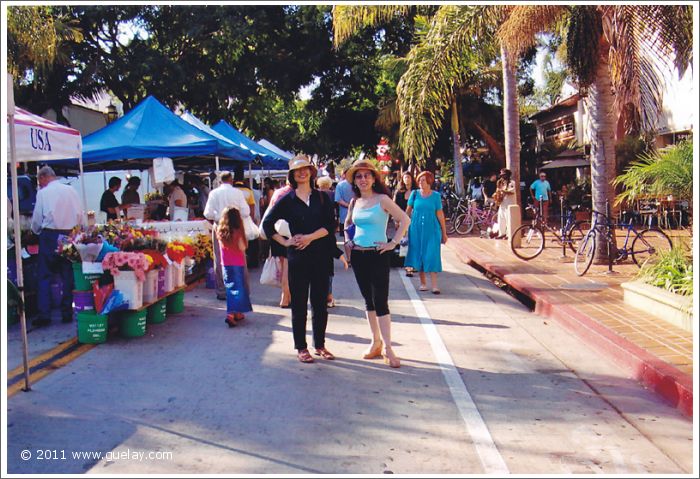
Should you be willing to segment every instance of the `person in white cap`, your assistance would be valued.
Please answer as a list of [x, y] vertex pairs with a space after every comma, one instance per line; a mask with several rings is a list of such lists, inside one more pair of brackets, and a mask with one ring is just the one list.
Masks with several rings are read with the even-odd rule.
[[[291, 296], [292, 324], [294, 343], [298, 360], [304, 363], [310, 363], [314, 361], [308, 350], [306, 339], [307, 301], [310, 296], [312, 311], [312, 323], [315, 354], [329, 361], [336, 358], [325, 346], [325, 337], [328, 315], [327, 309], [328, 279], [333, 263], [332, 251], [327, 237], [334, 234], [335, 227], [333, 205], [327, 196], [314, 188], [314, 181], [317, 171], [306, 155], [296, 155], [289, 163], [288, 181], [293, 189], [269, 209], [262, 226], [266, 236], [287, 248], [289, 285]], [[288, 240], [276, 232], [274, 225], [281, 218], [288, 222], [291, 236]]]

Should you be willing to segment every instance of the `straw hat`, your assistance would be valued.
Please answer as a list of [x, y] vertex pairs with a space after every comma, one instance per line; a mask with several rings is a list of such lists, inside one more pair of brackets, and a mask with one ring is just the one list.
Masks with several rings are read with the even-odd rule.
[[361, 169], [366, 169], [372, 171], [376, 179], [381, 178], [379, 170], [376, 167], [371, 161], [362, 159], [363, 160], [356, 160], [352, 165], [346, 172], [346, 180], [352, 183], [356, 172]]
[[288, 168], [290, 173], [294, 170], [302, 168], [307, 167], [311, 168], [313, 176], [317, 173], [317, 169], [310, 161], [308, 156], [302, 154], [298, 154], [292, 158], [289, 162]]

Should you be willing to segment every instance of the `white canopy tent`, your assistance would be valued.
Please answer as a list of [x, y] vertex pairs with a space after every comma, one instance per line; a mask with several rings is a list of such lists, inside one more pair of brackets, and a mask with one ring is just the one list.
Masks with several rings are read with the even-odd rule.
[[[75, 158], [79, 159], [81, 178], [83, 182], [82, 149], [82, 139], [79, 131], [50, 121], [19, 108], [15, 108], [12, 87], [12, 77], [8, 74], [8, 103], [7, 118], [9, 130], [8, 155], [10, 159], [10, 169], [12, 189], [12, 206], [14, 222], [14, 237], [15, 257], [17, 265], [17, 285], [24, 304], [24, 282], [22, 268], [21, 242], [19, 226], [19, 209], [17, 175], [17, 162], [44, 161]], [[23, 345], [23, 359], [25, 383], [25, 391], [30, 389], [29, 377], [27, 331], [24, 308], [20, 310], [20, 323]], [[86, 204], [84, 182], [83, 185], [83, 204]]]
[[289, 160], [293, 158], [294, 154], [291, 152], [283, 150], [278, 147], [265, 139], [262, 139], [256, 142], [266, 148], [272, 151]]

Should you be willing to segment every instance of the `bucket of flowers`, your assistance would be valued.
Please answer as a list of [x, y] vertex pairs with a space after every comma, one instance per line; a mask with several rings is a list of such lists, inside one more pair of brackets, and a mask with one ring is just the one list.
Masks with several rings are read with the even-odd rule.
[[120, 251], [108, 253], [102, 261], [103, 268], [110, 271], [114, 278], [114, 285], [115, 289], [120, 290], [124, 296], [129, 302], [129, 309], [137, 309], [141, 307], [143, 303], [143, 284], [145, 280], [146, 272], [150, 266], [145, 254], [141, 252], [128, 252]]
[[[184, 286], [185, 280], [185, 269], [183, 263], [186, 257], [192, 257], [194, 254], [194, 249], [191, 244], [181, 240], [173, 240], [167, 244], [166, 253], [172, 264], [169, 265], [170, 272], [172, 276], [169, 284], [166, 271], [166, 290], [171, 291], [175, 288], [180, 286]], [[167, 289], [169, 285], [171, 289]]]
[[168, 263], [163, 253], [155, 249], [145, 249], [141, 251], [146, 257], [146, 259], [149, 263], [144, 283], [143, 296], [144, 303], [150, 303], [156, 301], [160, 295], [159, 294], [158, 282], [159, 272], [162, 270], [166, 270]]
[[99, 232], [97, 228], [91, 227], [85, 228], [77, 225], [68, 236], [59, 236], [58, 240], [57, 253], [72, 263], [74, 280], [74, 290], [79, 291], [91, 291], [91, 283], [102, 275], [103, 270], [99, 262], [107, 252], [116, 250]]

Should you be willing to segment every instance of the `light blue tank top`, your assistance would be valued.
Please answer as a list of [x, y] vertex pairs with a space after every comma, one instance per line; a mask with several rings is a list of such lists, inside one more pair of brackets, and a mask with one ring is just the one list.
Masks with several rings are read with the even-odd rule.
[[375, 247], [377, 242], [387, 242], [386, 231], [389, 217], [388, 213], [383, 210], [379, 202], [375, 205], [368, 208], [358, 208], [356, 205], [353, 209], [353, 216], [352, 220], [356, 227], [353, 243], [361, 247]]

